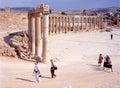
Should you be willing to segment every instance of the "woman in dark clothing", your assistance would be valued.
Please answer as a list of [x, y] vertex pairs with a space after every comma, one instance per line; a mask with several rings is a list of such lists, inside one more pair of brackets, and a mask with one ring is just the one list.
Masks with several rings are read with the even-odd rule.
[[109, 56], [107, 55], [104, 61], [103, 69], [105, 70], [106, 69], [104, 68], [111, 69], [111, 72], [113, 72], [112, 66], [112, 62]]
[[104, 59], [103, 69], [104, 71], [106, 67], [107, 68], [109, 56], [107, 55]]

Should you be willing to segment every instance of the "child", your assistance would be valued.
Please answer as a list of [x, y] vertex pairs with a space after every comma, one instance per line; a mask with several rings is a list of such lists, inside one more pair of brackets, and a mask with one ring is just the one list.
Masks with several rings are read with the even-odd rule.
[[101, 53], [99, 56], [99, 58], [98, 63], [100, 67], [103, 59], [102, 54]]

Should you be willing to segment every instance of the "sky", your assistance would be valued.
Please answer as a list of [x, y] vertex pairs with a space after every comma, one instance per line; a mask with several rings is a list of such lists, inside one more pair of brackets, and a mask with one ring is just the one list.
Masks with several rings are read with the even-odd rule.
[[0, 0], [0, 8], [9, 7], [36, 7], [43, 3], [48, 4], [50, 8], [50, 9], [59, 10], [75, 10], [88, 9], [99, 8], [110, 7], [115, 6], [120, 7], [120, 0]]

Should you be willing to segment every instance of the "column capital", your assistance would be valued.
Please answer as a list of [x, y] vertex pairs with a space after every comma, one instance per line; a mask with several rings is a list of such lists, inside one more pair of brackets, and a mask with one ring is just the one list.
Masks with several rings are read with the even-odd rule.
[[35, 9], [34, 8], [28, 11], [28, 17], [33, 18], [31, 17], [35, 17]]
[[41, 11], [44, 15], [48, 15], [49, 13], [49, 6], [45, 4], [41, 4], [40, 9]]
[[35, 17], [39, 17], [42, 16], [42, 13], [38, 12], [36, 14], [35, 12]]

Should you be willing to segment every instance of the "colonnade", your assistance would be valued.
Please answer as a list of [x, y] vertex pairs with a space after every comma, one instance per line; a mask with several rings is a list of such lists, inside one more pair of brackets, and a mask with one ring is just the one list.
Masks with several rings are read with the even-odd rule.
[[69, 15], [64, 16], [66, 15], [58, 15], [60, 14], [56, 15], [50, 14], [49, 17], [49, 34], [51, 35], [63, 33], [75, 32], [80, 31], [85, 31], [94, 30], [102, 28], [103, 21], [101, 20], [104, 19], [100, 16], [83, 16], [71, 15], [73, 16]]
[[48, 27], [49, 21], [49, 17], [48, 12], [49, 14], [49, 9], [48, 5], [42, 4], [42, 5], [34, 9], [34, 8], [28, 12], [28, 28], [29, 44], [29, 49], [31, 53], [32, 56], [34, 57], [38, 57], [42, 60], [40, 61], [47, 62], [48, 62], [48, 52], [47, 54], [48, 50], [47, 46], [48, 36], [48, 29], [49, 25]]
[[48, 62], [49, 60], [48, 43], [48, 37], [52, 35], [64, 33], [74, 32], [83, 31], [87, 31], [94, 30], [98, 29], [103, 28], [103, 17], [99, 16], [87, 16], [71, 15], [64, 15], [56, 14], [58, 15], [49, 14], [49, 9], [48, 5], [42, 4], [42, 5], [29, 11], [28, 14], [28, 28], [29, 42], [29, 50], [31, 51], [31, 55], [40, 57], [43, 62]]

